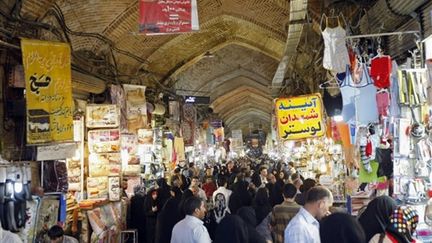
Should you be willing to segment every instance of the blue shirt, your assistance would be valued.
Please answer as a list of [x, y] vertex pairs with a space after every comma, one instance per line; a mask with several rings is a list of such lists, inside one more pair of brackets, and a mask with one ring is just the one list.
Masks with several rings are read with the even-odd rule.
[[207, 230], [202, 221], [196, 217], [190, 215], [186, 215], [186, 217], [175, 225], [172, 232], [171, 243], [211, 243], [211, 240]]
[[302, 207], [293, 219], [289, 223], [284, 232], [284, 243], [320, 243], [319, 222], [306, 210]]

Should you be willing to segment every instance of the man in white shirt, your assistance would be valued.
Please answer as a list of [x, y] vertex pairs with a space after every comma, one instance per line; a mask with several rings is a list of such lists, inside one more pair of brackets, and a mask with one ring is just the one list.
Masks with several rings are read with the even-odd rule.
[[304, 207], [300, 208], [299, 212], [297, 214], [289, 223], [284, 232], [284, 243], [320, 243], [319, 224], [318, 220], [329, 214], [329, 209], [333, 203], [333, 198], [331, 192], [326, 188], [321, 186], [317, 186], [310, 189], [307, 194]]
[[211, 240], [207, 230], [202, 220], [204, 219], [206, 213], [205, 202], [200, 198], [194, 196], [186, 200], [184, 207], [186, 217], [175, 225], [173, 229], [171, 239], [171, 243], [211, 243]]
[[207, 197], [205, 192], [200, 186], [199, 178], [197, 176], [193, 176], [191, 181], [190, 188], [191, 189], [196, 186], [198, 189], [198, 197], [199, 197], [205, 201], [205, 202], [207, 201]]
[[227, 178], [225, 177], [221, 177], [219, 178], [218, 179], [218, 189], [214, 192], [212, 196], [214, 209], [213, 210], [213, 211], [215, 215], [216, 222], [219, 223], [223, 219], [226, 214], [227, 213], [231, 213], [229, 207], [229, 200], [232, 193], [232, 191], [226, 188], [227, 186]]

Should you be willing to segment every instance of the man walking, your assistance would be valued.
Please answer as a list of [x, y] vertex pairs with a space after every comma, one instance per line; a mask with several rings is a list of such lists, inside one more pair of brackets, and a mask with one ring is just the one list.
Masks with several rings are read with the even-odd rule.
[[320, 243], [319, 224], [318, 220], [329, 214], [329, 209], [333, 203], [333, 198], [331, 192], [326, 188], [321, 186], [317, 186], [310, 189], [307, 194], [304, 207], [300, 208], [299, 212], [297, 214], [290, 222], [284, 232], [285, 243]]
[[204, 219], [206, 213], [205, 202], [200, 198], [194, 196], [186, 200], [184, 207], [186, 217], [175, 225], [172, 232], [171, 243], [211, 243], [211, 240], [207, 230], [202, 220]]
[[297, 193], [297, 188], [293, 184], [289, 183], [284, 185], [283, 190], [283, 196], [284, 200], [281, 204], [274, 206], [272, 212], [270, 224], [271, 224], [273, 233], [274, 233], [276, 243], [284, 243], [284, 231], [290, 221], [298, 212], [301, 206], [296, 203], [294, 199]]

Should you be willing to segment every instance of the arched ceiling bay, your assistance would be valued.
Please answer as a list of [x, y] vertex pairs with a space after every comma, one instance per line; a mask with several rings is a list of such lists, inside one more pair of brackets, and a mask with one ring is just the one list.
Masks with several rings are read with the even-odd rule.
[[[281, 36], [265, 28], [246, 20], [228, 15], [221, 15], [201, 25], [202, 31], [196, 34], [189, 34], [181, 35], [173, 39], [162, 46], [150, 56], [147, 58], [148, 62], [143, 66], [148, 70], [160, 74], [169, 74], [174, 72], [179, 68], [185, 65], [187, 67], [192, 65], [197, 61], [196, 57], [202, 55], [207, 51], [214, 52], [232, 42], [243, 43], [247, 46], [263, 52], [276, 59], [280, 59], [284, 46], [284, 42]], [[165, 60], [163, 63], [159, 60]]]
[[[282, 54], [286, 37], [286, 25], [288, 20], [289, 8], [288, 3], [284, 4], [279, 0], [268, 0], [264, 1], [250, 0], [197, 0], [200, 30], [193, 33], [177, 35], [148, 36], [136, 34], [138, 27], [137, 23], [139, 0], [118, 0], [114, 1], [96, 0], [76, 0], [72, 1], [64, 0], [23, 0], [21, 13], [31, 19], [37, 19], [45, 16], [48, 10], [55, 2], [61, 9], [67, 25], [71, 30], [87, 33], [97, 33], [103, 35], [118, 48], [132, 53], [147, 61], [141, 62], [126, 55], [118, 55], [118, 66], [126, 73], [133, 74], [142, 67], [160, 77], [164, 77], [168, 74], [174, 73], [179, 67], [193, 65], [196, 57], [209, 50], [215, 51], [230, 43], [238, 43], [266, 53], [278, 59]], [[104, 47], [105, 43], [94, 38], [79, 36], [71, 36], [73, 50], [83, 49], [97, 51]]]
[[177, 76], [175, 86], [176, 90], [187, 90], [203, 92], [216, 92], [226, 87], [232, 88], [232, 85], [237, 85], [232, 80], [239, 77], [244, 77], [251, 81], [249, 85], [254, 86], [263, 90], [269, 85], [272, 77], [277, 67], [277, 60], [253, 49], [242, 46], [231, 44], [213, 53], [214, 57], [208, 58], [203, 58], [183, 72]]
[[[138, 0], [118, 0], [114, 1], [96, 0], [23, 0], [21, 13], [29, 19], [39, 19], [46, 22], [56, 22], [49, 14], [49, 9], [57, 4], [61, 10], [68, 28], [77, 32], [98, 34], [107, 40], [110, 45], [135, 56], [126, 55], [120, 51], [115, 52], [116, 65], [122, 74], [134, 75], [143, 72], [151, 74], [153, 78], [176, 90], [185, 90], [189, 94], [210, 96], [215, 111], [232, 127], [242, 127], [251, 122], [258, 124], [269, 124], [272, 103], [269, 88], [275, 71], [284, 51], [289, 13], [289, 1], [275, 0], [197, 0], [200, 30], [193, 33], [177, 35], [147, 36], [137, 34]], [[70, 37], [73, 51], [85, 50], [104, 55], [108, 46], [106, 41], [86, 35], [71, 34]], [[203, 57], [206, 52], [213, 53], [213, 58]]]
[[251, 122], [253, 125], [252, 129], [255, 129], [262, 125], [264, 130], [268, 131], [270, 127], [266, 125], [269, 123], [269, 120], [261, 115], [252, 111], [247, 110], [245, 114], [247, 115], [245, 116], [237, 117], [230, 121], [227, 124], [231, 131], [232, 130], [237, 128], [248, 127], [248, 129]]
[[267, 106], [273, 104], [269, 96], [254, 89], [250, 87], [241, 87], [236, 89], [235, 89], [228, 93], [219, 97], [214, 101], [212, 103], [213, 108], [215, 112], [220, 114], [223, 116], [224, 113], [228, 113], [231, 108], [239, 107], [244, 104], [249, 105], [247, 104], [256, 105], [252, 103], [255, 102], [262, 105], [256, 109], [261, 109], [265, 111], [269, 111]]
[[254, 87], [265, 92], [269, 92], [268, 83], [268, 79], [252, 71], [247, 70], [241, 67], [233, 70], [206, 82], [200, 86], [196, 90], [196, 94], [203, 92], [209, 92], [206, 90], [212, 91], [211, 94], [212, 97], [217, 97], [225, 93], [229, 92], [232, 88], [236, 88], [245, 85]]
[[[214, 109], [225, 122], [228, 127], [232, 127], [241, 126], [245, 119], [257, 126], [260, 124], [264, 124], [264, 126], [269, 127], [270, 123], [272, 103], [271, 99], [268, 93], [264, 93], [252, 87], [248, 87], [242, 86], [231, 91], [219, 97], [211, 103]], [[260, 117], [260, 119], [256, 119], [256, 117]]]
[[199, 95], [210, 96], [213, 109], [225, 122], [226, 125], [230, 128], [243, 126], [242, 122], [253, 123], [257, 126], [262, 123], [265, 126], [269, 126], [272, 103], [269, 86], [274, 72], [277, 67], [277, 60], [262, 52], [241, 45], [231, 44], [215, 52], [213, 58], [202, 58], [177, 76], [175, 87], [179, 94], [192, 95]]

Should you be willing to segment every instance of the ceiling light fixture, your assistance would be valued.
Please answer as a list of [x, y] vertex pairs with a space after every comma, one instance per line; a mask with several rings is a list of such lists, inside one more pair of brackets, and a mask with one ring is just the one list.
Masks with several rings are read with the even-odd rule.
[[209, 51], [205, 52], [205, 53], [203, 57], [206, 58], [213, 58], [214, 57], [214, 53], [213, 55], [210, 51]]

